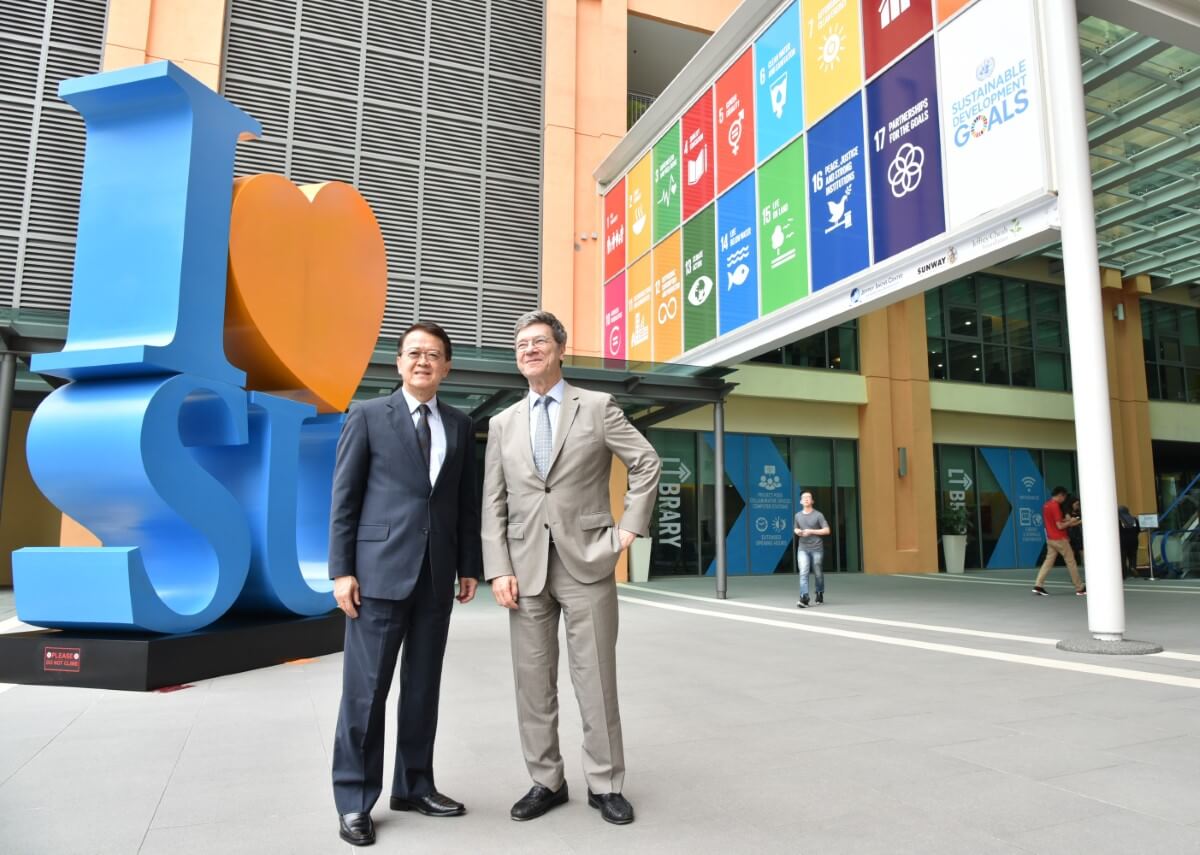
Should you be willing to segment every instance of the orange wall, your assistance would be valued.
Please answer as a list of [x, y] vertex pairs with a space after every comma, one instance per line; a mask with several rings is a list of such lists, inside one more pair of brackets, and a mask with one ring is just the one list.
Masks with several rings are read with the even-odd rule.
[[601, 356], [601, 205], [592, 172], [626, 133], [627, 65], [627, 19], [631, 13], [709, 32], [718, 27], [739, 4], [738, 0], [549, 0], [547, 7], [545, 137], [543, 196], [542, 307], [558, 315], [569, 328], [569, 352]]
[[[227, 0], [110, 0], [108, 12], [102, 70], [107, 71], [168, 59], [173, 61], [215, 91], [219, 84]], [[59, 541], [62, 546], [98, 546], [101, 542], [89, 531], [65, 515], [61, 517]]]
[[111, 70], [165, 59], [169, 59], [215, 90], [219, 83], [227, 0], [110, 0], [102, 70]]
[[[867, 403], [859, 409], [859, 458], [864, 570], [869, 573], [904, 573], [937, 572], [935, 477], [933, 456], [932, 423], [926, 347], [924, 297], [917, 296], [860, 318], [860, 362], [867, 386]], [[907, 448], [907, 476], [898, 475], [899, 448]]]

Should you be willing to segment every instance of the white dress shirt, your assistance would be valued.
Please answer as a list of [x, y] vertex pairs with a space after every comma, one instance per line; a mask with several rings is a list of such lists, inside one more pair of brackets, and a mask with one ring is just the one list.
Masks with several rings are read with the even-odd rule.
[[[553, 449], [556, 438], [560, 410], [565, 390], [565, 379], [560, 379], [547, 393], [550, 399], [547, 404], [551, 429], [551, 446]], [[529, 422], [531, 451], [535, 449], [537, 424], [539, 419], [538, 406], [534, 406], [542, 396], [531, 389], [529, 393]]]
[[[435, 483], [446, 456], [446, 438], [444, 425], [440, 416], [436, 395], [427, 402], [430, 410], [428, 422], [430, 428], [431, 440], [429, 478], [431, 485]], [[410, 394], [402, 386], [402, 392], [409, 410], [412, 421], [415, 428], [419, 420], [419, 407], [421, 402]]]

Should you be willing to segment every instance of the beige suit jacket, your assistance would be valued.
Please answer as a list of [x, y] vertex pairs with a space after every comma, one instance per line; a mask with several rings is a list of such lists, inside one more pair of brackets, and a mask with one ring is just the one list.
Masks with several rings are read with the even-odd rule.
[[[642, 535], [647, 533], [657, 491], [661, 462], [650, 443], [635, 429], [609, 395], [566, 385], [559, 415], [550, 467], [544, 480], [534, 465], [530, 433], [528, 395], [490, 421], [485, 464], [482, 529], [485, 579], [516, 574], [520, 594], [537, 596], [546, 583], [549, 541], [552, 534], [558, 554], [573, 577], [587, 584], [612, 574], [621, 551], [617, 527]], [[609, 486], [613, 454], [627, 466], [629, 485], [620, 522], [614, 521], [611, 510]]]

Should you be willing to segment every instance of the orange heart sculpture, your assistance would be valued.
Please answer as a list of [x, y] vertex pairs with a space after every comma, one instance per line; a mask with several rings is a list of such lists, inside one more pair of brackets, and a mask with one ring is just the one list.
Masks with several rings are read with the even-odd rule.
[[265, 174], [237, 179], [234, 183], [224, 338], [227, 358], [247, 373], [246, 389], [270, 392], [315, 404], [320, 412], [341, 412], [347, 407], [362, 378], [377, 343], [386, 301], [386, 250], [380, 228], [367, 202], [353, 187], [336, 181], [298, 187], [282, 176]]

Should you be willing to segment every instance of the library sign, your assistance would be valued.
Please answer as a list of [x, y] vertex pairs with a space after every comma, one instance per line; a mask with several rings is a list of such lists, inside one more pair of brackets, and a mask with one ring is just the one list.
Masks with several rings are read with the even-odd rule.
[[1052, 190], [1035, 0], [795, 0], [779, 4], [750, 40], [740, 45], [644, 150], [627, 162], [601, 166], [604, 234], [603, 338], [608, 358], [636, 361], [712, 363], [737, 361], [802, 334], [817, 331], [1055, 239], [1057, 202]]

